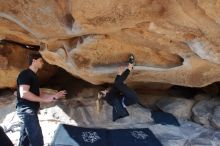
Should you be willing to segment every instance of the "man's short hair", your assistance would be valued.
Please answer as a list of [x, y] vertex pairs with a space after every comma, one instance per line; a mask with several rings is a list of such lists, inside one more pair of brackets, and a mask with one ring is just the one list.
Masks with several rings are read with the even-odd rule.
[[41, 55], [39, 52], [36, 51], [34, 52], [29, 53], [28, 57], [29, 65], [31, 65], [34, 58], [36, 60], [43, 57]]

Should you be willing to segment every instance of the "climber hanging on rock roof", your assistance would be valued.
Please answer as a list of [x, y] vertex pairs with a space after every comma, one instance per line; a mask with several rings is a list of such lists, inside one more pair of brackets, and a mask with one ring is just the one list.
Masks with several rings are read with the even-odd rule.
[[126, 108], [128, 106], [134, 104], [138, 102], [138, 95], [125, 84], [124, 82], [127, 78], [130, 73], [133, 69], [134, 68], [135, 58], [133, 54], [132, 53], [129, 57], [128, 64], [127, 68], [125, 70], [122, 66], [118, 68], [118, 73], [115, 79], [113, 86], [106, 89], [98, 93], [98, 100], [103, 99], [105, 99], [113, 108], [113, 113], [112, 111], [113, 117], [113, 121], [116, 121], [117, 119], [125, 117], [129, 115], [129, 114]]

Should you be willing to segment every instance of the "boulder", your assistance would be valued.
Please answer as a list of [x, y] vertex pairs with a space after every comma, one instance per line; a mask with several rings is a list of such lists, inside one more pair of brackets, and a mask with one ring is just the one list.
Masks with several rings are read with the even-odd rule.
[[191, 117], [191, 109], [194, 103], [194, 101], [192, 100], [186, 99], [184, 98], [170, 97], [165, 98], [167, 97], [160, 99], [157, 103], [158, 108], [165, 112], [167, 112], [172, 114], [176, 117], [182, 119], [190, 119]]
[[212, 126], [218, 129], [220, 129], [220, 104], [214, 108], [213, 109], [213, 114], [210, 120], [211, 120], [211, 125], [214, 125]]
[[[215, 107], [219, 105], [220, 105], [220, 100], [217, 98], [212, 98], [214, 99], [210, 99], [202, 100], [198, 102], [193, 106], [192, 110], [193, 116], [193, 120], [198, 123], [209, 127], [211, 126], [210, 121], [212, 119], [213, 124], [216, 126], [218, 126], [213, 123], [215, 123], [215, 121], [217, 125], [218, 122], [218, 113], [215, 113], [220, 109]], [[216, 116], [213, 116], [213, 112], [214, 110], [214, 115]]]

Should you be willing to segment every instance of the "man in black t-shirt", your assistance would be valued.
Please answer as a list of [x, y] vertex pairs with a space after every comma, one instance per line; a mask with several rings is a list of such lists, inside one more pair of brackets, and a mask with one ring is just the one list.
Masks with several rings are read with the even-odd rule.
[[17, 79], [17, 101], [16, 110], [18, 115], [22, 122], [21, 129], [20, 133], [19, 146], [42, 146], [44, 145], [42, 131], [39, 122], [37, 114], [39, 110], [40, 104], [40, 102], [49, 103], [64, 97], [66, 93], [66, 91], [65, 90], [57, 92], [56, 94], [50, 95], [40, 92], [40, 87], [37, 75], [37, 71], [42, 68], [44, 63], [42, 58], [40, 54], [38, 53], [33, 53], [29, 55], [29, 63], [30, 65], [28, 69], [22, 71], [19, 75]]

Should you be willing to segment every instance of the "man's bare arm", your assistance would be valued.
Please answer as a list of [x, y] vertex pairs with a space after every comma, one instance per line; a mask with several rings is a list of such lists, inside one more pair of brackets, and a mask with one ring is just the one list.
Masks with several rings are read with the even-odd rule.
[[43, 98], [34, 94], [33, 93], [29, 91], [30, 87], [29, 85], [20, 85], [19, 88], [19, 90], [21, 98], [23, 98], [30, 101], [39, 102], [52, 102], [53, 100], [53, 96], [49, 96], [45, 98]]

